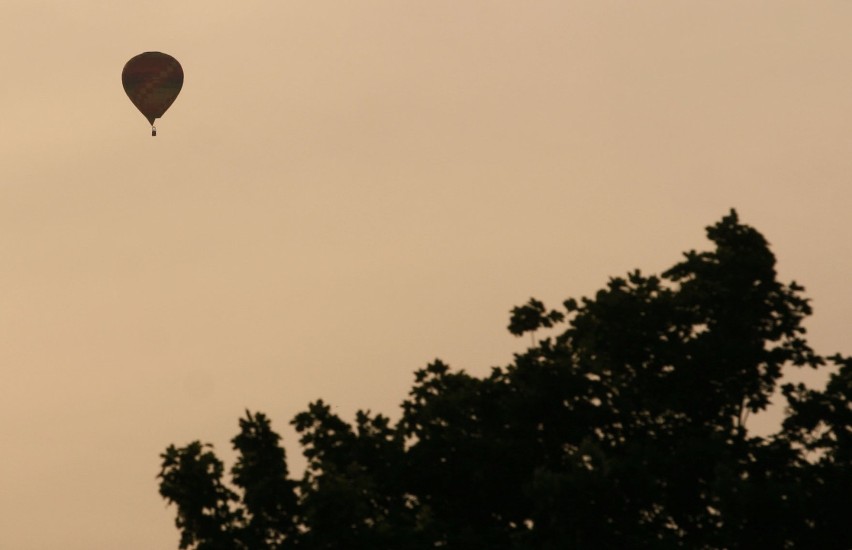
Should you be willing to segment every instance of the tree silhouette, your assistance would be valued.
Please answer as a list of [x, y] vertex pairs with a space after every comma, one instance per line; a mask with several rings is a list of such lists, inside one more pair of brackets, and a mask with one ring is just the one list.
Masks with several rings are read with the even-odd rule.
[[280, 438], [271, 428], [269, 421], [262, 413], [253, 415], [247, 410], [246, 418], [239, 421], [241, 431], [232, 441], [233, 447], [240, 455], [231, 471], [233, 484], [241, 490], [242, 496], [225, 486], [222, 480], [224, 469], [223, 463], [214, 456], [210, 446], [196, 441], [180, 449], [171, 446], [161, 455], [160, 494], [168, 501], [177, 505], [176, 526], [181, 530], [180, 549], [190, 548], [201, 550], [221, 550], [277, 548], [288, 548], [295, 542], [297, 505], [294, 482], [288, 479], [285, 452], [279, 444]]
[[[321, 400], [293, 419], [308, 465], [300, 482], [288, 480], [284, 451], [265, 416], [248, 412], [233, 443], [240, 457], [232, 470], [232, 488], [223, 483], [223, 467], [210, 448], [198, 442], [165, 451], [160, 479], [160, 494], [176, 506], [181, 548], [425, 549], [704, 548], [852, 548], [852, 532], [847, 527], [852, 507], [852, 358], [819, 356], [808, 346], [802, 321], [812, 312], [801, 286], [776, 280], [775, 259], [763, 237], [731, 213], [706, 231], [715, 248], [706, 252], [688, 251], [680, 262], [657, 277], [636, 271], [610, 280], [593, 298], [569, 299], [552, 311], [535, 298], [511, 311], [509, 331], [517, 336], [546, 328], [557, 334], [540, 340], [505, 366], [480, 379], [436, 361], [418, 371], [398, 422], [360, 410], [353, 425], [341, 419]], [[822, 368], [831, 363], [837, 368], [824, 391], [786, 383], [781, 389], [788, 404], [782, 428], [770, 437], [753, 437], [746, 429], [748, 415], [767, 408], [785, 368]]]

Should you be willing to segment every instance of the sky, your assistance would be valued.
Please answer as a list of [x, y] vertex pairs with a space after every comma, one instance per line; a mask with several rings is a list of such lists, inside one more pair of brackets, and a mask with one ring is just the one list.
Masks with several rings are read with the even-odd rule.
[[[507, 333], [508, 310], [534, 296], [551, 305], [596, 292], [609, 278], [637, 268], [656, 274], [678, 261], [685, 250], [709, 248], [703, 230], [733, 208], [772, 243], [781, 280], [803, 284], [816, 312], [807, 323], [810, 343], [821, 353], [850, 352], [852, 256], [852, 60], [852, 2], [671, 0], [611, 1], [402, 0], [145, 2], [5, 0], [0, 11], [0, 400], [0, 549], [176, 549], [174, 513], [157, 494], [158, 455], [169, 445], [205, 440], [231, 465], [230, 441], [246, 408], [266, 413], [283, 438], [294, 473], [304, 466], [289, 420], [319, 397], [347, 420], [361, 407], [396, 417], [417, 369], [438, 358], [478, 376], [507, 363], [530, 342]], [[148, 123], [124, 95], [120, 77], [125, 62], [143, 51], [163, 51], [181, 61], [185, 87], [151, 137]], [[754, 431], [768, 433], [778, 421], [777, 411], [752, 420]], [[793, 373], [818, 385], [820, 375]]]

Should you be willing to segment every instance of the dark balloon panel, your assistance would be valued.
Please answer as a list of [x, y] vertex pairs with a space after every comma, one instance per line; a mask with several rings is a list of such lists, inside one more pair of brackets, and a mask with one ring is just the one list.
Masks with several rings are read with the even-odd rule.
[[159, 52], [145, 52], [134, 57], [127, 62], [122, 72], [122, 83], [125, 91], [132, 102], [153, 126], [155, 119], [162, 117], [175, 100], [181, 90], [184, 78], [182, 67], [177, 60], [166, 54]]

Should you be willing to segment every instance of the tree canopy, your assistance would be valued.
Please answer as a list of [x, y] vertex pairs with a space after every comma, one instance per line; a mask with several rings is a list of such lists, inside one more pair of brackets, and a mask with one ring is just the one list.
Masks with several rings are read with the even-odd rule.
[[[172, 445], [161, 455], [160, 494], [176, 507], [181, 549], [399, 549], [732, 548], [852, 548], [852, 377], [852, 358], [818, 355], [807, 345], [803, 321], [812, 311], [800, 285], [777, 281], [774, 257], [762, 235], [731, 213], [706, 230], [713, 249], [685, 253], [682, 260], [658, 276], [634, 272], [612, 279], [592, 297], [566, 300], [554, 310], [535, 298], [511, 311], [509, 331], [518, 336], [546, 327], [548, 335], [485, 377], [476, 377], [436, 360], [416, 373], [398, 421], [360, 410], [352, 423], [342, 420], [324, 401], [316, 401], [292, 420], [308, 462], [302, 479], [290, 480], [284, 450], [266, 415], [247, 411], [233, 444], [239, 458], [225, 481], [225, 468], [209, 444]], [[773, 397], [787, 400], [783, 423], [772, 436], [756, 437], [745, 428], [749, 414], [765, 410]], [[833, 369], [824, 390], [780, 382], [785, 368]]]

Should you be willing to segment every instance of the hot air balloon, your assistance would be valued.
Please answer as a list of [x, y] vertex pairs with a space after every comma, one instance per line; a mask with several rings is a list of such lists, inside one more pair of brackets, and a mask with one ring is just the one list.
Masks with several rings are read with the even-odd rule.
[[182, 68], [178, 61], [169, 55], [158, 52], [145, 52], [134, 57], [127, 62], [122, 72], [122, 83], [125, 91], [132, 102], [151, 124], [152, 128], [152, 136], [156, 136], [155, 119], [160, 118], [173, 103], [181, 90], [184, 77]]

